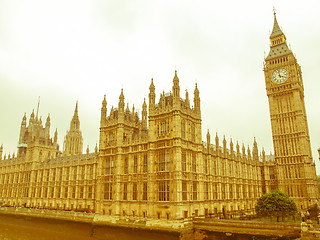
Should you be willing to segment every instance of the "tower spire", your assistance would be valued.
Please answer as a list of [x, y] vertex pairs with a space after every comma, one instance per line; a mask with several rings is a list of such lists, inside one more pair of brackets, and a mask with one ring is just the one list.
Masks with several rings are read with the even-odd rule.
[[40, 96], [39, 96], [37, 109], [36, 118], [37, 119], [38, 119], [38, 115], [40, 102]]
[[78, 101], [77, 99], [74, 113], [74, 116], [78, 116]]
[[281, 30], [277, 21], [275, 8], [273, 8], [274, 14], [273, 12], [274, 16], [274, 23], [272, 32], [270, 36], [270, 38], [273, 37], [279, 36], [283, 34], [282, 30]]
[[288, 48], [285, 35], [284, 34], [280, 28], [278, 23], [277, 21], [275, 9], [274, 10], [274, 23], [273, 27], [272, 32], [270, 35], [270, 50], [268, 55], [265, 59], [265, 60], [269, 60], [285, 56], [291, 54], [291, 50]]

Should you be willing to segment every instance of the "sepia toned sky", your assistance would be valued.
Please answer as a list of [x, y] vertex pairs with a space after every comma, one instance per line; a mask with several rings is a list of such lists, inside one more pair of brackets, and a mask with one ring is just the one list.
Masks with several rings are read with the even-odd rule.
[[264, 148], [267, 154], [273, 151], [268, 102], [265, 87], [263, 68], [263, 61], [269, 50], [269, 35], [273, 26], [273, 7], [276, 8], [278, 23], [282, 28], [302, 68], [305, 91], [305, 99], [313, 157], [320, 175], [320, 167], [317, 150], [320, 146], [320, 93], [319, 69], [320, 59], [320, 24], [319, 20], [320, 4], [318, 0], [295, 1], [285, 0], [272, 1], [268, 0], [191, 1], [121, 0], [59, 0], [53, 1], [31, 0], [0, 0], [0, 144], [3, 144], [5, 154], [16, 152], [22, 117], [26, 111], [28, 121], [33, 109], [37, 109], [38, 99], [40, 95], [39, 113], [44, 123], [49, 112], [51, 119], [51, 136], [58, 128], [58, 141], [62, 151], [64, 137], [72, 119], [76, 101], [79, 102], [80, 127], [84, 138], [84, 148], [89, 145], [91, 152], [99, 139], [99, 126], [101, 102], [106, 94], [108, 113], [113, 105], [117, 108], [121, 87], [131, 110], [133, 105], [140, 115], [144, 98], [148, 101], [150, 80], [153, 76], [157, 102], [161, 93], [171, 91], [174, 72], [177, 68], [182, 98], [188, 88], [190, 99], [193, 99], [193, 93], [196, 82], [200, 92], [202, 117], [203, 141], [208, 128], [213, 138], [218, 133], [221, 144], [224, 135], [229, 143], [230, 138], [251, 149], [255, 136], [260, 151]]

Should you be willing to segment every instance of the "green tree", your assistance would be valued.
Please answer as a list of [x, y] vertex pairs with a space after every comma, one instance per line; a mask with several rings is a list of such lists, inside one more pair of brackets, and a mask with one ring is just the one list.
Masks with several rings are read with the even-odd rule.
[[255, 207], [255, 209], [258, 215], [263, 217], [268, 216], [270, 217], [275, 216], [277, 217], [277, 221], [279, 221], [279, 217], [281, 216], [282, 218], [288, 216], [292, 216], [298, 212], [298, 210], [295, 202], [286, 194], [278, 190], [273, 190], [272, 192], [264, 194], [259, 198]]

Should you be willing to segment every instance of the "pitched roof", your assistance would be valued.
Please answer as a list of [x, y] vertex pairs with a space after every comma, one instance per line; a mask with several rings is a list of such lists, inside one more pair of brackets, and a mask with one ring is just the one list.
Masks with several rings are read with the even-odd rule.
[[286, 43], [285, 43], [278, 45], [270, 48], [270, 51], [266, 59], [267, 60], [268, 60], [282, 56], [287, 55], [291, 53], [292, 53], [290, 49], [288, 47]]

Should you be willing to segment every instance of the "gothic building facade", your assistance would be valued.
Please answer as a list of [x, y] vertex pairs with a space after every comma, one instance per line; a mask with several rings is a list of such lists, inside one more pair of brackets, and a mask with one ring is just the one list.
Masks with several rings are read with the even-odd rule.
[[0, 197], [7, 205], [68, 210], [92, 210], [98, 214], [116, 217], [179, 220], [195, 216], [226, 216], [230, 214], [254, 211], [255, 202], [261, 195], [274, 189], [280, 189], [294, 198], [302, 209], [318, 201], [318, 191], [314, 164], [312, 160], [303, 96], [303, 86], [300, 67], [292, 53], [287, 47], [285, 37], [281, 31], [275, 18], [273, 31], [270, 37], [271, 41], [270, 53], [265, 60], [265, 77], [269, 101], [275, 156], [266, 156], [263, 150], [259, 155], [257, 143], [254, 138], [252, 150], [230, 140], [228, 144], [224, 137], [221, 142], [216, 134], [213, 139], [208, 131], [206, 141], [202, 141], [200, 94], [196, 84], [194, 91], [192, 104], [187, 91], [185, 96], [180, 96], [179, 78], [176, 71], [171, 91], [161, 93], [157, 103], [155, 86], [152, 78], [149, 90], [148, 107], [145, 99], [142, 105], [142, 113], [141, 120], [136, 111], [125, 106], [123, 89], [121, 91], [118, 106], [110, 109], [108, 114], [106, 95], [102, 101], [99, 144], [93, 153], [82, 153], [83, 144], [77, 103], [72, 120], [64, 141], [63, 151], [59, 150], [56, 131], [52, 140], [50, 136], [50, 115], [43, 125], [37, 114], [32, 113], [27, 127], [26, 115], [22, 118], [17, 156], [2, 157], [3, 147], [0, 151]]

